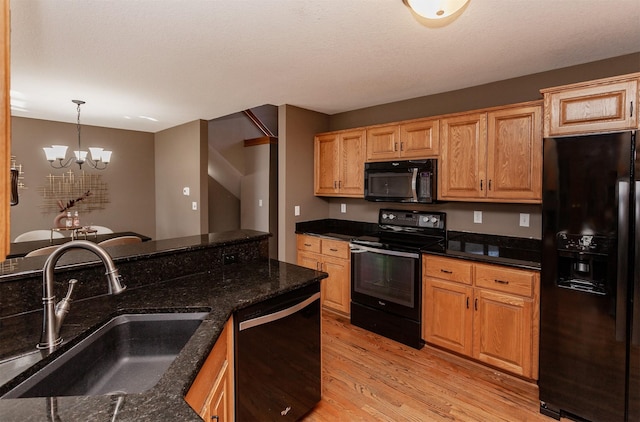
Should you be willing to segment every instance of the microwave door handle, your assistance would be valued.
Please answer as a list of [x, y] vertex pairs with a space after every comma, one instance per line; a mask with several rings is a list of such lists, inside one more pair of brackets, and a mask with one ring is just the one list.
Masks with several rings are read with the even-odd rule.
[[412, 189], [412, 196], [413, 196], [412, 200], [413, 202], [417, 202], [418, 201], [417, 194], [417, 186], [418, 168], [413, 168], [413, 173], [411, 185]]

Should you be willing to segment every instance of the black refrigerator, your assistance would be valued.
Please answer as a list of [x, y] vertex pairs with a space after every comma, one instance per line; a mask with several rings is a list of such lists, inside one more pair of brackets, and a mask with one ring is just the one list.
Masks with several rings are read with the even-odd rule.
[[640, 256], [638, 252], [640, 203], [639, 165], [636, 159], [637, 136], [635, 131], [561, 138], [544, 139], [542, 223], [542, 263], [541, 270], [539, 392], [541, 413], [559, 419], [560, 415], [594, 421], [640, 421]]

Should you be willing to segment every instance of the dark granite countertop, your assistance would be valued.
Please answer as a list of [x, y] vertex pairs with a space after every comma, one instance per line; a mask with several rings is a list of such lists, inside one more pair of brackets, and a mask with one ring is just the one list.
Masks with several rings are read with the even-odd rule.
[[[220, 266], [188, 275], [140, 285], [127, 278], [128, 290], [117, 296], [100, 295], [74, 301], [60, 334], [70, 341], [51, 356], [58, 354], [115, 315], [127, 313], [178, 312], [206, 310], [210, 312], [156, 386], [144, 393], [112, 396], [0, 399], [0, 421], [49, 421], [53, 402], [60, 421], [155, 421], [159, 420], [192, 421], [201, 420], [184, 400], [184, 396], [216, 341], [225, 323], [233, 311], [249, 305], [307, 285], [326, 277], [324, 273], [277, 261], [261, 258], [252, 261]], [[39, 339], [42, 317], [41, 309], [0, 319], [0, 370], [6, 378], [11, 368], [11, 358], [32, 350]], [[237, 233], [218, 236], [222, 244], [233, 243], [239, 238], [252, 238], [257, 232], [244, 235]], [[195, 248], [194, 239], [182, 238], [169, 243], [178, 250]], [[19, 379], [26, 378], [44, 362], [38, 362], [20, 374], [11, 374]], [[19, 381], [15, 379], [0, 387], [0, 396]], [[212, 243], [208, 236], [202, 243]], [[166, 249], [162, 249], [161, 254], [168, 253]]]
[[[447, 231], [447, 248], [445, 252], [424, 251], [424, 253], [488, 263], [492, 263], [525, 269], [540, 270], [541, 254], [541, 244], [539, 239], [524, 238], [466, 232], [456, 231]], [[324, 219], [305, 222], [296, 223], [296, 233], [314, 235], [349, 241], [357, 237], [369, 235], [376, 232], [377, 224], [335, 219]]]

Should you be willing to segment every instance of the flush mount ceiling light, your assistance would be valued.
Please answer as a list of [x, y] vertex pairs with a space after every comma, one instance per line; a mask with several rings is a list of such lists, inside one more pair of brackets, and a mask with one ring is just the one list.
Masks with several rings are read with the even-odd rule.
[[74, 161], [82, 170], [82, 165], [86, 163], [93, 168], [100, 170], [105, 169], [110, 161], [112, 151], [108, 151], [98, 147], [88, 147], [92, 157], [88, 157], [88, 152], [81, 149], [81, 136], [80, 113], [80, 107], [86, 101], [78, 100], [72, 100], [73, 103], [77, 105], [77, 126], [78, 148], [73, 155], [66, 159], [66, 152], [69, 146], [61, 145], [53, 145], [50, 147], [44, 147], [46, 158], [54, 168], [65, 168], [70, 166]]
[[458, 11], [467, 4], [469, 0], [404, 0], [402, 1], [417, 14], [428, 19], [441, 19], [452, 15]]

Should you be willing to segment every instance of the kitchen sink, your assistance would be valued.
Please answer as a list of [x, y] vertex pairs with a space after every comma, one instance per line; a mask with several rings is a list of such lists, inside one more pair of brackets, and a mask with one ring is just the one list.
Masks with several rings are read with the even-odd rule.
[[95, 331], [5, 394], [2, 398], [14, 398], [68, 396], [91, 396], [108, 394], [139, 393], [149, 390], [157, 383], [206, 316], [207, 312], [183, 313], [126, 314], [114, 317]]

